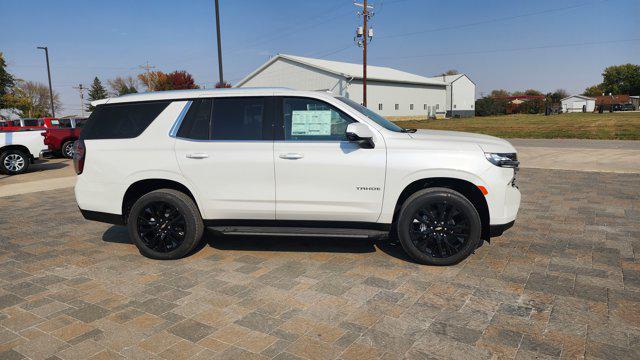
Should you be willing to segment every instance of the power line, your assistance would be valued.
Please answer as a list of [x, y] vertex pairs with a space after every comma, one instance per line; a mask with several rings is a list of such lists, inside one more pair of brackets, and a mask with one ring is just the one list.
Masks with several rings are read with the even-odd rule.
[[80, 97], [80, 102], [82, 117], [84, 117], [84, 91], [86, 88], [82, 85], [84, 84], [79, 84], [78, 86], [74, 86], [73, 88], [79, 91]]
[[511, 16], [490, 19], [473, 22], [464, 24], [441, 27], [432, 29], [409, 32], [402, 33], [383, 36], [378, 37], [384, 39], [415, 35], [427, 33], [443, 31], [463, 28], [476, 26], [496, 22], [504, 21], [533, 16], [546, 14], [554, 12], [569, 10], [592, 5], [609, 1], [611, 0], [602, 0], [597, 2], [583, 3], [569, 6], [547, 9], [539, 11]]
[[374, 57], [377, 59], [406, 59], [430, 57], [445, 56], [467, 55], [491, 53], [504, 52], [509, 52], [531, 50], [544, 49], [557, 48], [574, 47], [605, 44], [627, 42], [640, 41], [640, 38], [634, 38], [632, 39], [615, 40], [605, 41], [588, 42], [578, 43], [571, 43], [563, 44], [545, 45], [530, 47], [510, 48], [487, 50], [473, 51], [461, 52], [441, 53], [418, 55], [400, 57], [396, 56], [390, 57]]

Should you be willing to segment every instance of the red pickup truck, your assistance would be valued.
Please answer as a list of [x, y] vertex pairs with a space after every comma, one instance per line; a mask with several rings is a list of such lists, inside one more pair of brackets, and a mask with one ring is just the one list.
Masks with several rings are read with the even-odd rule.
[[44, 144], [48, 146], [49, 154], [44, 155], [52, 155], [50, 154], [60, 155], [66, 158], [73, 158], [73, 143], [79, 138], [82, 127], [77, 127], [75, 128], [54, 128], [46, 129], [42, 134], [44, 137]]

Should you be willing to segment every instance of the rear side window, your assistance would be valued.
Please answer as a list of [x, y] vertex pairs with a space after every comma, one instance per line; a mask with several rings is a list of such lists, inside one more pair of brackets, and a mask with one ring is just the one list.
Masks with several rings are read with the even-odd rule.
[[183, 138], [199, 140], [209, 140], [212, 99], [200, 99], [193, 101], [187, 113], [177, 134], [178, 137]]
[[82, 132], [82, 138], [86, 140], [97, 139], [113, 139], [134, 138], [140, 135], [165, 108], [169, 105], [171, 101], [156, 101], [154, 102], [128, 103], [120, 104], [108, 104], [99, 106], [93, 111], [86, 124]]
[[266, 98], [262, 97], [233, 97], [231, 98], [215, 98], [213, 104], [211, 131], [211, 140], [263, 140], [263, 126], [266, 110]]

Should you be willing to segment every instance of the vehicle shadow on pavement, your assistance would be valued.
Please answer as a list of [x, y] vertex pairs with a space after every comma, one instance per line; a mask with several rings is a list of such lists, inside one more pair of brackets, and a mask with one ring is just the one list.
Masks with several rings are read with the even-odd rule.
[[[395, 244], [386, 239], [375, 239], [319, 237], [273, 236], [225, 235], [215, 231], [205, 229], [203, 240], [187, 257], [197, 253], [207, 247], [222, 251], [251, 251], [315, 253], [319, 252], [332, 253], [352, 253], [356, 254], [373, 253], [380, 251], [388, 255], [407, 262], [413, 262], [406, 254], [399, 244]], [[121, 244], [133, 244], [130, 238], [126, 227], [113, 225], [102, 234], [102, 241]]]
[[50, 170], [61, 169], [70, 166], [70, 163], [66, 162], [43, 162], [39, 163], [36, 163], [31, 165], [29, 169], [25, 172], [28, 173], [41, 171]]

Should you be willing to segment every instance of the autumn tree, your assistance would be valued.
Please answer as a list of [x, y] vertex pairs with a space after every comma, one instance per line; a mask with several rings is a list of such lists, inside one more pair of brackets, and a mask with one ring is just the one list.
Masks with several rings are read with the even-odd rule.
[[137, 80], [130, 76], [126, 77], [120, 77], [120, 76], [113, 79], [108, 80], [109, 86], [115, 95], [120, 96], [127, 94], [134, 93], [138, 93], [137, 86]]
[[459, 71], [454, 69], [451, 69], [444, 72], [436, 76], [441, 76], [458, 75], [459, 73]]
[[185, 89], [196, 89], [198, 88], [192, 75], [185, 71], [175, 71], [167, 74], [160, 71], [152, 71], [154, 72], [149, 72], [138, 75], [138, 79], [144, 84], [148, 91], [180, 90]]
[[98, 77], [95, 77], [91, 86], [88, 93], [88, 99], [89, 103], [87, 107], [87, 111], [93, 111], [95, 107], [91, 105], [92, 101], [108, 98], [108, 94], [106, 88], [102, 84]]
[[503, 89], [495, 89], [497, 90], [492, 90], [490, 94], [490, 97], [499, 98], [507, 97], [510, 95], [508, 91]]
[[215, 88], [231, 88], [232, 86], [231, 84], [225, 81], [226, 82], [218, 82], [215, 84]]
[[169, 86], [169, 90], [197, 89], [199, 87], [195, 83], [194, 79], [191, 74], [185, 71], [175, 71], [166, 75], [166, 81]]

